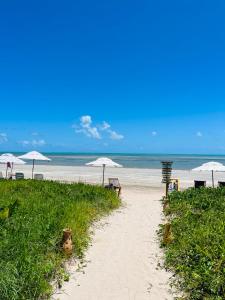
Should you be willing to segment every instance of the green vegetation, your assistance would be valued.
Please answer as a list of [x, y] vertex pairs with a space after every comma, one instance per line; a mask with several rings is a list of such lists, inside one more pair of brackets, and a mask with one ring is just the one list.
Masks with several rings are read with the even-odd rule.
[[186, 296], [182, 299], [220, 300], [225, 299], [225, 188], [214, 189], [210, 188], [203, 188], [201, 189], [189, 189], [183, 192], [174, 192], [169, 197], [169, 208], [166, 209], [166, 214], [171, 220], [171, 228], [172, 240], [165, 246], [166, 266], [176, 273], [175, 282], [184, 291]]
[[64, 228], [70, 227], [73, 232], [73, 243], [76, 256], [81, 257], [88, 244], [90, 237], [89, 228], [91, 223], [98, 218], [116, 208], [121, 204], [116, 194], [101, 187], [81, 184], [61, 184], [56, 182], [28, 180], [22, 181], [0, 181], [0, 188], [0, 298], [2, 300], [48, 299], [52, 291], [50, 283], [53, 279], [62, 280], [66, 275], [63, 269], [63, 263], [66, 259], [61, 250], [60, 244], [62, 237], [62, 232]]

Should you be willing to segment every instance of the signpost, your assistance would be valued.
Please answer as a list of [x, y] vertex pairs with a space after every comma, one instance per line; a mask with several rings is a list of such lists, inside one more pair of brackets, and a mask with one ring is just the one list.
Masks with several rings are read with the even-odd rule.
[[169, 185], [171, 181], [172, 167], [173, 162], [171, 161], [163, 161], [161, 162], [162, 164], [162, 183], [165, 183], [166, 185], [166, 199], [168, 199], [168, 197]]

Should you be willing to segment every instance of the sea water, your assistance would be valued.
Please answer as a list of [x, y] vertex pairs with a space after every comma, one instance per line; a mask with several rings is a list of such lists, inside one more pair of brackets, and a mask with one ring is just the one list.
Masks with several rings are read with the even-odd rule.
[[[43, 153], [50, 158], [52, 158], [50, 162], [42, 161], [44, 162], [39, 161], [38, 164], [60, 165], [65, 166], [81, 166], [96, 159], [100, 157], [107, 157], [122, 165], [127, 168], [142, 168], [157, 169], [161, 168], [161, 161], [168, 160], [173, 162], [173, 168], [183, 170], [189, 170], [209, 161], [216, 161], [225, 164], [225, 155], [194, 155], [164, 154], [117, 154], [105, 153], [101, 154], [93, 153]], [[32, 162], [26, 161], [28, 164]]]

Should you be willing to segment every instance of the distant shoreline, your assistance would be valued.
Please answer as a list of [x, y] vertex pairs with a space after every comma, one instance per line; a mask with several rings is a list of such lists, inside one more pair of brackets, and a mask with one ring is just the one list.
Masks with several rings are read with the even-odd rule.
[[[199, 153], [163, 153], [165, 152], [159, 153], [151, 153], [145, 152], [147, 153], [125, 152], [78, 152], [68, 151], [64, 152], [56, 151], [41, 151], [41, 148], [37, 150], [43, 153], [43, 154], [54, 155], [80, 155], [87, 156], [91, 155], [96, 156], [119, 156], [117, 155], [124, 156], [185, 156], [214, 157], [225, 157], [225, 152], [224, 154], [218, 153], [219, 154], [213, 153], [215, 154]], [[8, 150], [0, 151], [0, 155], [4, 153], [5, 153], [21, 154], [29, 151], [32, 149], [24, 149], [24, 151], [18, 151]]]
[[[161, 160], [169, 160], [173, 161], [173, 169], [180, 170], [190, 170], [201, 165], [202, 164], [211, 161], [218, 161], [225, 165], [225, 155], [210, 155], [178, 154], [180, 155], [172, 154], [132, 154], [115, 154], [104, 153], [100, 154], [92, 153], [74, 153], [70, 152], [66, 153], [52, 153], [43, 153], [47, 156], [52, 160], [47, 164], [50, 166], [83, 166], [87, 163], [94, 160], [100, 156], [104, 156], [108, 157], [117, 162], [126, 168], [149, 169], [161, 169]], [[45, 162], [38, 162], [39, 166], [47, 163]], [[16, 155], [22, 154], [18, 152], [16, 153], [14, 152], [15, 156]], [[27, 165], [31, 163], [31, 161], [27, 161]]]

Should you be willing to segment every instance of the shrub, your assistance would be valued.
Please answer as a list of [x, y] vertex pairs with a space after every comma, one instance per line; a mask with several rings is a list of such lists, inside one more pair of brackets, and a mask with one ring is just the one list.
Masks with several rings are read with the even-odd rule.
[[177, 275], [175, 281], [187, 295], [186, 299], [207, 299], [220, 300], [225, 299], [225, 188], [214, 189], [210, 188], [203, 188], [201, 189], [189, 189], [183, 192], [174, 192], [169, 197], [169, 207], [166, 212], [171, 218], [171, 225], [173, 237], [173, 242], [165, 246], [165, 260], [166, 266], [174, 271]]

